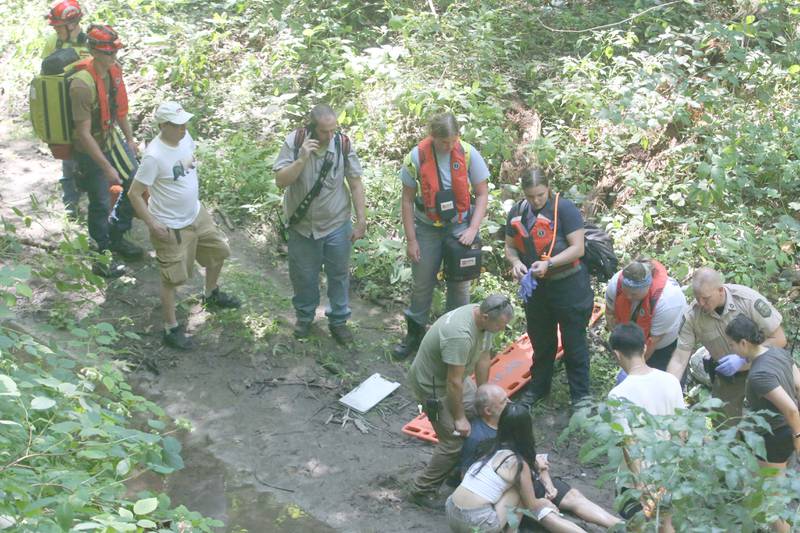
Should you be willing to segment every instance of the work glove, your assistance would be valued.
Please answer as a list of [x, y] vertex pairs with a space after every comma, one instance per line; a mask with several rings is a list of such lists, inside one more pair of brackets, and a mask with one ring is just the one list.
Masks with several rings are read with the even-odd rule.
[[524, 303], [527, 303], [529, 298], [531, 297], [538, 284], [537, 280], [533, 276], [531, 270], [527, 270], [529, 271], [520, 279], [520, 287], [518, 291], [518, 296], [522, 299]]
[[729, 354], [720, 359], [719, 364], [716, 369], [716, 373], [728, 377], [735, 375], [748, 361], [744, 358], [735, 354]]

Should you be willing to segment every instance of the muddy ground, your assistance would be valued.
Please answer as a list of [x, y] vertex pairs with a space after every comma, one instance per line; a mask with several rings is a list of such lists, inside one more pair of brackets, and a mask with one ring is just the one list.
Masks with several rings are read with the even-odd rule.
[[[301, 342], [291, 338], [291, 289], [281, 248], [259, 230], [240, 226], [225, 227], [226, 217], [217, 213], [216, 218], [230, 237], [233, 256], [223, 272], [221, 286], [244, 299], [242, 310], [208, 314], [198, 303], [203, 281], [199, 274], [179, 292], [181, 321], [187, 321], [196, 346], [191, 352], [177, 352], [162, 346], [158, 291], [159, 275], [151, 252], [143, 261], [129, 264], [133, 274], [111, 282], [105, 292], [88, 296], [89, 300], [65, 304], [47, 285], [40, 285], [21, 319], [32, 329], [39, 324], [77, 320], [88, 314], [88, 320], [113, 322], [118, 329], [138, 332], [143, 340], [127, 347], [132, 379], [142, 394], [159, 403], [171, 417], [188, 419], [195, 429], [183, 437], [186, 469], [164, 480], [152, 476], [145, 484], [168, 491], [174, 501], [224, 521], [228, 531], [446, 532], [444, 514], [425, 510], [403, 501], [403, 490], [429, 457], [432, 446], [402, 434], [399, 428], [416, 414], [416, 405], [405, 385], [363, 417], [344, 411], [337, 399], [374, 371], [402, 384], [408, 364], [392, 362], [386, 352], [400, 334], [400, 306], [383, 308], [353, 297], [353, 319], [357, 340], [355, 349], [343, 350], [330, 339], [321, 307], [311, 340]], [[27, 243], [24, 254], [47, 253], [47, 245], [58, 243], [65, 223], [58, 184], [59, 165], [26, 135], [26, 125], [0, 122], [0, 213], [7, 220], [21, 222], [13, 207], [26, 214], [38, 211], [31, 227], [18, 230]], [[548, 452], [555, 473], [609, 509], [614, 497], [610, 490], [593, 486], [598, 472], [578, 464], [576, 442], [555, 449], [555, 441], [567, 422], [564, 408], [553, 404], [536, 414], [535, 427], [540, 452]], [[144, 225], [137, 220], [131, 239], [151, 251]]]

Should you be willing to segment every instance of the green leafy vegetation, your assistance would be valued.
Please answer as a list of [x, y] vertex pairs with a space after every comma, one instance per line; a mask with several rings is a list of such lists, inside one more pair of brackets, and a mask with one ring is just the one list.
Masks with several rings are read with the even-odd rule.
[[[582, 443], [580, 458], [586, 462], [600, 461], [606, 472], [597, 483], [608, 482], [631, 489], [617, 497], [616, 505], [622, 505], [628, 495], [646, 502], [645, 514], [636, 519], [640, 526], [644, 519], [655, 521], [660, 514], [671, 513], [675, 531], [699, 532], [720, 530], [720, 524], [742, 531], [756, 531], [767, 528], [777, 519], [795, 520], [800, 509], [793, 499], [800, 487], [800, 477], [780, 475], [778, 469], [759, 467], [755, 454], [764, 454], [764, 440], [758, 433], [768, 430], [769, 426], [760, 415], [746, 416], [727, 429], [712, 429], [710, 421], [719, 419], [720, 400], [711, 398], [696, 404], [687, 410], [678, 410], [674, 416], [654, 416], [632, 404], [612, 399], [594, 409], [582, 409], [572, 418], [563, 438], [577, 435]], [[623, 446], [627, 451], [631, 460], [642, 466], [636, 473], [624, 467]]]
[[[86, 328], [72, 327], [67, 334], [46, 342], [10, 325], [0, 328], [0, 455], [0, 527], [20, 531], [52, 532], [97, 530], [102, 531], [209, 531], [222, 524], [180, 506], [173, 508], [167, 495], [144, 492], [134, 496], [128, 494], [126, 483], [147, 471], [168, 474], [183, 467], [180, 442], [166, 430], [167, 420], [161, 407], [132, 392], [125, 379], [124, 364], [110, 358], [121, 337], [110, 323], [101, 322]], [[28, 268], [3, 266], [0, 270], [0, 291], [8, 312], [13, 311], [18, 299], [30, 296]], [[69, 354], [80, 354], [79, 360]]]

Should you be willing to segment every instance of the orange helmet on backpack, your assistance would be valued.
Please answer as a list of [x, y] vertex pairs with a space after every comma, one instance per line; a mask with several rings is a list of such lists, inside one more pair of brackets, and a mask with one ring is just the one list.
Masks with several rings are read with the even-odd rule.
[[109, 25], [92, 24], [87, 31], [87, 42], [90, 49], [100, 51], [106, 53], [113, 53], [120, 49], [124, 46], [115, 30]]
[[72, 23], [76, 23], [81, 20], [83, 13], [82, 9], [77, 0], [58, 0], [52, 4], [50, 11], [45, 17], [51, 26], [59, 26]]

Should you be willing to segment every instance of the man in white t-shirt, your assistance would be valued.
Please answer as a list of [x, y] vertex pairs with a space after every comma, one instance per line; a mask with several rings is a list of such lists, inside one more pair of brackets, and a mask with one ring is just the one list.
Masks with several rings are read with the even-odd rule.
[[[661, 416], [674, 414], [675, 410], [685, 408], [681, 385], [676, 377], [664, 371], [652, 368], [645, 362], [645, 336], [643, 331], [637, 324], [629, 323], [616, 326], [610, 335], [609, 343], [617, 359], [619, 365], [627, 374], [627, 378], [609, 392], [608, 399], [624, 399], [640, 407], [652, 415]], [[643, 508], [637, 501], [628, 501], [619, 514], [628, 520]], [[670, 531], [671, 523], [667, 519], [662, 525], [661, 531]], [[631, 468], [641, 468], [645, 466], [638, 461], [635, 466], [625, 465]], [[626, 418], [619, 421], [629, 431]], [[627, 490], [623, 486], [622, 491]]]
[[[187, 123], [193, 116], [175, 102], [164, 102], [156, 109], [155, 118], [161, 132], [147, 147], [129, 192], [130, 200], [137, 214], [148, 226], [161, 274], [161, 287], [160, 294], [165, 331], [164, 342], [171, 347], [184, 350], [191, 349], [191, 343], [177, 320], [175, 305], [176, 288], [190, 278], [195, 260], [206, 269], [204, 302], [208, 308], [237, 308], [241, 305], [238, 299], [219, 290], [217, 283], [224, 261], [230, 254], [227, 241], [199, 200], [198, 176], [194, 156], [195, 144], [187, 129]], [[149, 193], [149, 201], [145, 200], [144, 193]]]

